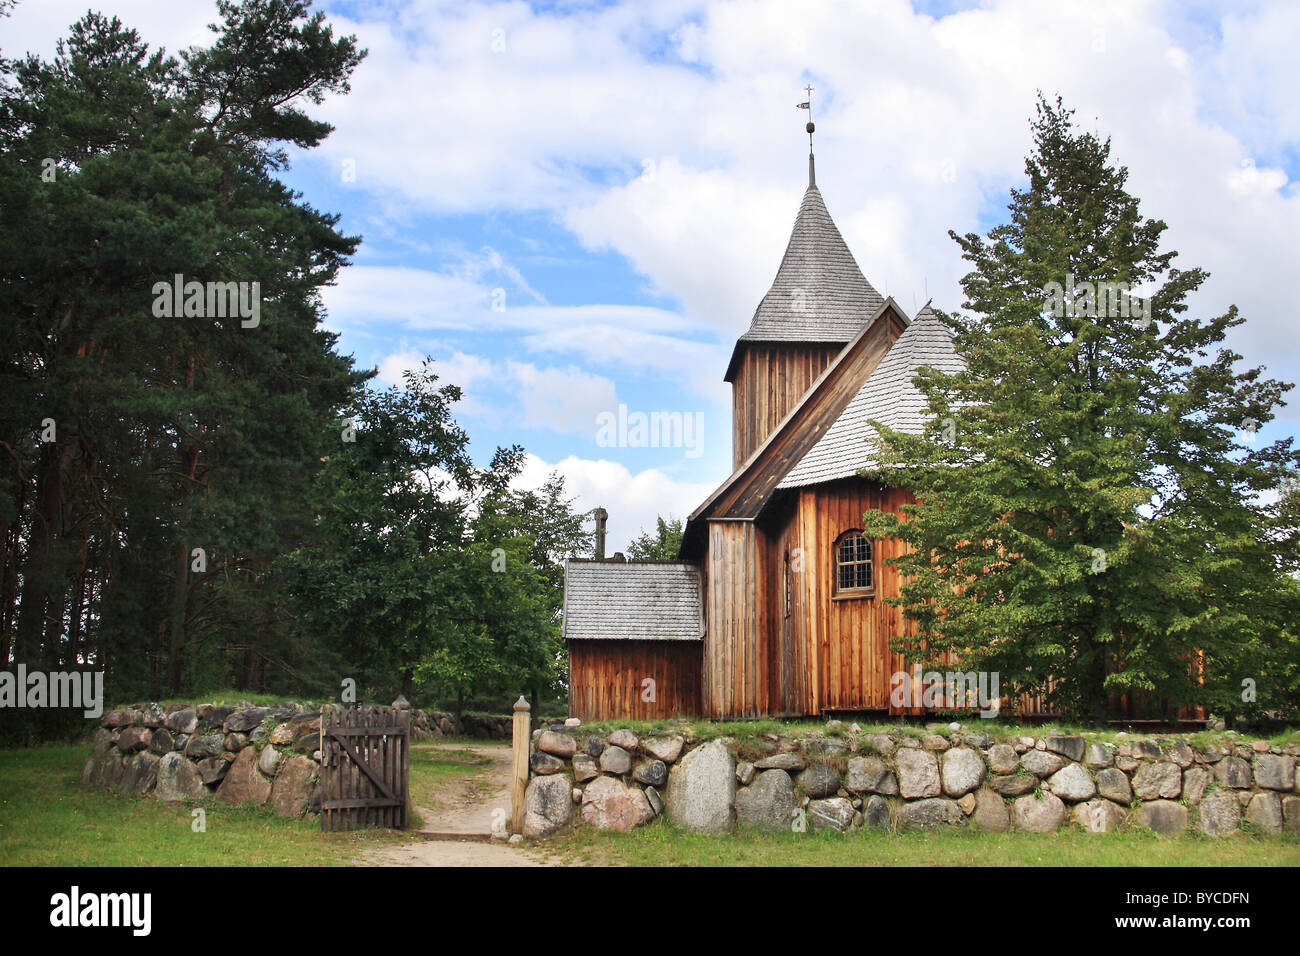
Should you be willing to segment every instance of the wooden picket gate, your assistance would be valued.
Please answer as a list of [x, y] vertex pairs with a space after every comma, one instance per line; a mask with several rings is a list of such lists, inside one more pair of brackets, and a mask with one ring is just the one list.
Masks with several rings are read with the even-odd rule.
[[388, 707], [326, 708], [321, 717], [322, 782], [320, 815], [322, 830], [329, 832], [351, 830], [372, 826], [403, 829], [407, 826], [409, 801], [409, 711]]

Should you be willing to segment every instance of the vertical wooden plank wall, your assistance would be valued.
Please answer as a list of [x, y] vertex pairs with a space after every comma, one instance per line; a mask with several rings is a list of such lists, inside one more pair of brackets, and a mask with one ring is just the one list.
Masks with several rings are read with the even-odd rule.
[[840, 351], [842, 346], [799, 343], [745, 344], [737, 363], [733, 386], [733, 468], [739, 467], [786, 416]]
[[[677, 716], [698, 716], [701, 712], [700, 694], [702, 641], [628, 640], [574, 640], [569, 642], [570, 672], [570, 714], [586, 721], [616, 719], [652, 720]], [[655, 699], [649, 702], [642, 699], [643, 680], [654, 679]]]
[[772, 577], [769, 549], [764, 546], [752, 521], [714, 521], [709, 523], [709, 566], [706, 591], [708, 629], [705, 641], [703, 700], [706, 717], [755, 717], [768, 713], [768, 618], [767, 597]]
[[902, 612], [886, 604], [884, 598], [898, 595], [899, 581], [897, 570], [886, 565], [885, 560], [902, 552], [903, 543], [892, 539], [877, 542], [875, 556], [876, 593], [870, 598], [834, 599], [835, 563], [834, 542], [844, 532], [862, 527], [862, 515], [866, 510], [884, 509], [895, 511], [908, 499], [907, 492], [881, 488], [859, 478], [801, 490], [790, 539], [803, 549], [803, 573], [794, 577], [797, 592], [795, 629], [810, 684], [805, 693], [805, 713], [815, 715], [824, 710], [888, 710], [892, 674], [904, 670], [902, 655], [889, 651], [889, 638], [897, 632]]

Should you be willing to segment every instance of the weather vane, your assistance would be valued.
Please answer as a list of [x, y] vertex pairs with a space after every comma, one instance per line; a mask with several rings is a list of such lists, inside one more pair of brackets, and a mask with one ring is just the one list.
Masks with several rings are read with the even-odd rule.
[[810, 140], [810, 151], [812, 147], [812, 135], [815, 130], [815, 126], [812, 120], [811, 105], [811, 96], [815, 88], [809, 84], [803, 89], [809, 99], [797, 105], [797, 108], [807, 110], [809, 114], [806, 130], [808, 132]]
[[806, 125], [806, 130], [809, 136], [810, 151], [809, 156], [809, 186], [815, 186], [815, 177], [813, 153], [812, 149], [813, 145], [812, 137], [815, 130], [815, 126], [812, 120], [811, 105], [811, 96], [815, 89], [811, 84], [803, 89], [809, 99], [797, 105], [798, 109], [808, 110], [808, 121]]

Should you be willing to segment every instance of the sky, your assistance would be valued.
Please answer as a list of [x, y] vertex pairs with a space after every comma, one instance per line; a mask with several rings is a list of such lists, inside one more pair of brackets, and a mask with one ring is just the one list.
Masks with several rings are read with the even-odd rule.
[[[985, 231], [1004, 220], [1010, 190], [1022, 186], [1037, 91], [1062, 96], [1081, 126], [1108, 137], [1145, 215], [1164, 220], [1180, 268], [1203, 267], [1211, 276], [1192, 301], [1193, 313], [1210, 318], [1235, 303], [1248, 321], [1229, 337], [1230, 347], [1283, 381], [1300, 382], [1300, 348], [1289, 291], [1300, 265], [1300, 71], [1293, 43], [1300, 34], [1300, 3], [1223, 3], [858, 0], [847, 2], [468, 3], [427, 0], [316, 0], [340, 34], [354, 34], [370, 53], [353, 77], [351, 93], [307, 109], [336, 128], [321, 148], [296, 154], [284, 178], [314, 206], [342, 214], [341, 229], [364, 237], [358, 254], [323, 300], [342, 349], [389, 384], [430, 355], [443, 379], [465, 390], [456, 411], [481, 466], [498, 445], [521, 444], [529, 454], [523, 484], [538, 484], [558, 469], [580, 509], [607, 508], [611, 550], [620, 550], [659, 514], [685, 517], [731, 472], [731, 389], [722, 379], [730, 353], [776, 273], [807, 179], [806, 86], [813, 86], [818, 187], [866, 278], [910, 313], [930, 298], [945, 311], [961, 309], [960, 279], [968, 270], [948, 232]], [[213, 0], [22, 0], [10, 19], [0, 20], [0, 51], [53, 55], [55, 41], [89, 6], [118, 16], [151, 43], [174, 51], [209, 40]], [[638, 447], [599, 425], [625, 413], [675, 412], [702, 428], [676, 447]], [[1261, 443], [1297, 432], [1299, 395], [1255, 439]]]

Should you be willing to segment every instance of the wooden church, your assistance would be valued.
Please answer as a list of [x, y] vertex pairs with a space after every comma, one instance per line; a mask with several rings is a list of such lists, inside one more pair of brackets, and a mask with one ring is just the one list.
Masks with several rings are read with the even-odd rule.
[[604, 513], [599, 511], [596, 558], [566, 563], [564, 633], [570, 656], [570, 713], [585, 720], [701, 716], [710, 718], [799, 717], [838, 711], [902, 713], [891, 705], [891, 677], [907, 669], [902, 657], [889, 650], [889, 636], [897, 634], [902, 614], [883, 600], [898, 593], [898, 573], [884, 563], [902, 544], [863, 537], [862, 514], [869, 509], [898, 510], [908, 492], [867, 481], [858, 472], [870, 464], [870, 419], [900, 431], [920, 432], [926, 400], [910, 382], [921, 365], [953, 372], [961, 367], [948, 330], [926, 306], [913, 318], [868, 283], [828, 212], [817, 186], [810, 151], [808, 184], [776, 277], [735, 346], [724, 378], [733, 388], [733, 472], [688, 518], [678, 562], [633, 562], [604, 558]]

